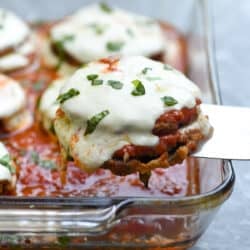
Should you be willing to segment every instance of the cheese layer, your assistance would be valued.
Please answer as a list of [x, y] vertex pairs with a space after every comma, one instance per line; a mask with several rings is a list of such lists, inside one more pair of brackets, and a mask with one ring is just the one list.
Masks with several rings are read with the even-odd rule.
[[[55, 129], [60, 142], [73, 158], [74, 158], [83, 165], [85, 169], [94, 169], [102, 165], [106, 160], [110, 159], [115, 151], [128, 144], [151, 146], [156, 145], [159, 141], [159, 137], [152, 134], [152, 130], [157, 119], [165, 112], [175, 109], [179, 110], [185, 107], [192, 108], [196, 105], [196, 99], [201, 97], [198, 87], [189, 80], [181, 73], [161, 63], [139, 56], [133, 57], [126, 57], [117, 61], [113, 66], [113, 70], [109, 70], [109, 65], [101, 62], [101, 61], [88, 64], [85, 68], [78, 70], [65, 84], [59, 93], [63, 94], [67, 93], [71, 90], [79, 91], [79, 94], [72, 97], [63, 102], [59, 107], [65, 112], [65, 117], [58, 117], [55, 122]], [[91, 134], [84, 135], [87, 127], [87, 121], [104, 111], [108, 111], [110, 113], [100, 121]], [[144, 86], [145, 94], [136, 96], [131, 93], [136, 89], [134, 83], [139, 82]], [[161, 98], [170, 97], [175, 99], [177, 103], [171, 106], [166, 106]], [[91, 80], [87, 79], [94, 75], [98, 75], [97, 79], [102, 81], [102, 85], [93, 85]], [[117, 89], [110, 85], [110, 81], [119, 82], [122, 88]]]
[[3, 51], [10, 48], [14, 48], [21, 44], [28, 36], [30, 32], [30, 31], [26, 23], [24, 22], [18, 17], [14, 14], [6, 10], [0, 8], [0, 51]]
[[83, 8], [57, 25], [51, 30], [51, 36], [52, 42], [59, 42], [63, 43], [64, 50], [71, 56], [80, 62], [88, 62], [112, 55], [136, 55], [151, 56], [164, 50], [164, 38], [161, 29], [157, 22], [147, 17], [137, 15], [123, 10], [117, 9], [104, 10], [100, 5], [96, 4]]
[[24, 107], [25, 103], [25, 93], [19, 83], [12, 79], [1, 74], [0, 75], [0, 119], [8, 118], [9, 117], [13, 115], [19, 111]]
[[35, 48], [34, 47], [33, 41], [30, 40], [26, 42], [21, 46], [16, 49], [16, 50], [1, 57], [0, 58], [0, 71], [5, 72], [14, 70], [22, 68], [27, 66], [30, 64], [30, 60], [29, 56], [33, 53], [34, 53]]
[[61, 78], [54, 81], [53, 81], [43, 94], [40, 101], [39, 109], [42, 117], [41, 118], [45, 129], [50, 130], [53, 126], [53, 122], [56, 116], [56, 112], [59, 107], [59, 103], [56, 103], [56, 98], [58, 97], [60, 90], [64, 84], [66, 79], [65, 78]]

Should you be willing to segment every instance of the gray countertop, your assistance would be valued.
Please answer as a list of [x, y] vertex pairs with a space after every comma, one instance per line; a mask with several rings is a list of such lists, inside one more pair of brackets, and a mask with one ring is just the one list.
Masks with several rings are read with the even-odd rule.
[[[250, 34], [249, 30], [250, 24], [250, 0], [244, 0], [237, 1], [233, 0], [221, 0], [219, 1], [213, 0], [213, 7], [215, 30], [217, 58], [219, 70], [223, 103], [229, 105], [250, 106]], [[219, 211], [214, 221], [210, 226], [208, 230], [198, 243], [192, 250], [250, 250], [250, 236], [249, 238], [250, 227], [250, 162], [234, 162], [234, 165], [237, 179], [234, 192], [231, 197]]]

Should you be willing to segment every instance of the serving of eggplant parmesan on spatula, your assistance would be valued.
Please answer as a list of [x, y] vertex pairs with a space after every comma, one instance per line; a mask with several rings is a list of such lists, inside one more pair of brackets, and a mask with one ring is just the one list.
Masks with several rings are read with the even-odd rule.
[[[212, 129], [205, 114], [200, 111], [201, 95], [199, 88], [179, 72], [167, 65], [141, 56], [113, 58], [102, 59], [91, 63], [74, 73], [63, 85], [56, 100], [58, 107], [54, 124], [54, 128], [60, 144], [64, 158], [70, 157], [74, 159], [76, 165], [88, 172], [92, 172], [99, 168], [109, 169], [117, 175], [125, 175], [136, 172], [140, 173], [142, 180], [147, 181], [151, 171], [156, 168], [165, 168], [181, 162], [192, 152], [196, 149], [199, 143], [211, 135]], [[62, 168], [67, 164], [62, 164]]]

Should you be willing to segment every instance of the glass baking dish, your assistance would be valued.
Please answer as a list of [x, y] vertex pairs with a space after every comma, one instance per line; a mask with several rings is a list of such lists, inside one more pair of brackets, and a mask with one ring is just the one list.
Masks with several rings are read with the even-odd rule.
[[[56, 248], [75, 249], [79, 248], [104, 249], [120, 248], [147, 249], [183, 249], [191, 247], [205, 231], [219, 208], [232, 192], [235, 179], [233, 168], [230, 161], [225, 161], [202, 159], [195, 159], [190, 158], [189, 162], [192, 169], [198, 173], [199, 183], [199, 193], [194, 195], [190, 191], [189, 195], [165, 198], [161, 197], [132, 197], [50, 198], [0, 197], [0, 245], [5, 249], [18, 246], [24, 249], [31, 248]], [[117, 1], [107, 1], [108, 3], [170, 22], [186, 35], [188, 52], [189, 77], [200, 86], [203, 93], [203, 101], [209, 103], [219, 103], [220, 99], [217, 82], [216, 65], [214, 58], [213, 35], [210, 25], [210, 12], [207, 0], [183, 0], [179, 2], [170, 0], [154, 1], [137, 0]], [[21, 5], [19, 0], [1, 0], [1, 7], [10, 9], [24, 17], [29, 21], [57, 19], [86, 4], [94, 2], [85, 0], [64, 1], [58, 0], [51, 1], [47, 0], [40, 1], [22, 0]]]

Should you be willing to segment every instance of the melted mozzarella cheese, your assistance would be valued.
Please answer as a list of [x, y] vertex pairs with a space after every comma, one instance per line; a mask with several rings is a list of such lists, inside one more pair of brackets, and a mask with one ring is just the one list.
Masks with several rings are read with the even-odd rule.
[[33, 54], [35, 49], [32, 39], [27, 39], [30, 33], [30, 31], [27, 25], [17, 17], [13, 14], [5, 10], [0, 9], [0, 51], [3, 51], [7, 49], [11, 49], [11, 51], [2, 55], [0, 58], [0, 72], [6, 72], [22, 68], [26, 66], [30, 63], [29, 55]]
[[[77, 71], [65, 84], [61, 90], [61, 94], [66, 93], [72, 88], [79, 91], [80, 94], [69, 99], [59, 106], [66, 113], [66, 118], [57, 118], [55, 124], [55, 129], [60, 142], [69, 153], [74, 158], [83, 165], [85, 169], [94, 169], [102, 165], [106, 160], [110, 159], [115, 151], [128, 144], [151, 146], [156, 145], [159, 141], [159, 137], [152, 134], [152, 130], [157, 119], [165, 112], [173, 109], [192, 108], [196, 105], [196, 99], [201, 97], [198, 87], [195, 85], [182, 74], [172, 69], [167, 68], [161, 63], [142, 57], [126, 57], [118, 61], [115, 70], [110, 71], [107, 64], [99, 62], [91, 63], [86, 67]], [[94, 132], [85, 136], [84, 132], [86, 128], [87, 120], [107, 109], [110, 113], [98, 124]], [[139, 80], [143, 85], [145, 89], [145, 94], [140, 96], [135, 96], [131, 94], [135, 87], [132, 83], [135, 80]], [[103, 85], [93, 86], [87, 78], [93, 74], [98, 74], [98, 79], [103, 80]], [[161, 98], [165, 96], [170, 96], [177, 100], [178, 103], [172, 106], [165, 106]], [[114, 89], [108, 83], [109, 80], [120, 81], [124, 86], [120, 89]]]
[[6, 131], [10, 132], [14, 131], [23, 130], [31, 126], [33, 122], [33, 116], [31, 112], [27, 109], [23, 109], [16, 113], [12, 116], [3, 120], [2, 123], [3, 126]]
[[[10, 172], [9, 168], [5, 166], [0, 163], [0, 182], [5, 181], [11, 182], [12, 180], [11, 172]], [[9, 153], [3, 143], [0, 142], [0, 160], [4, 158], [3, 157], [9, 156]]]
[[53, 126], [53, 122], [56, 116], [56, 112], [59, 107], [59, 105], [60, 104], [56, 103], [56, 99], [58, 96], [60, 92], [60, 90], [64, 84], [66, 79], [64, 78], [56, 80], [55, 81], [51, 83], [51, 84], [46, 90], [43, 94], [40, 101], [39, 109], [41, 113], [43, 125], [45, 129], [50, 130]]
[[18, 17], [14, 14], [6, 10], [2, 9], [0, 9], [0, 51], [3, 51], [10, 48], [14, 48], [21, 44], [28, 36], [30, 32], [30, 31], [26, 23], [24, 22]]
[[[151, 56], [164, 50], [164, 38], [162, 32], [158, 23], [146, 17], [137, 15], [118, 9], [114, 9], [110, 12], [105, 11], [98, 5], [93, 5], [80, 10], [73, 15], [57, 25], [51, 30], [51, 38], [53, 42], [59, 41], [63, 42], [63, 46], [66, 52], [80, 62], [88, 62], [112, 55], [136, 55]], [[72, 37], [69, 39], [66, 37]]]
[[33, 39], [30, 39], [16, 49], [16, 52], [21, 55], [26, 56], [31, 54], [34, 53], [35, 50], [34, 41]]
[[29, 59], [25, 56], [21, 55], [17, 53], [12, 53], [5, 56], [1, 57], [0, 58], [0, 72], [6, 72], [14, 70], [25, 67], [26, 66], [29, 64]]
[[25, 93], [21, 86], [20, 87], [19, 83], [12, 79], [1, 74], [0, 75], [0, 119], [4, 119], [10, 117], [19, 111], [24, 107], [25, 103]]

